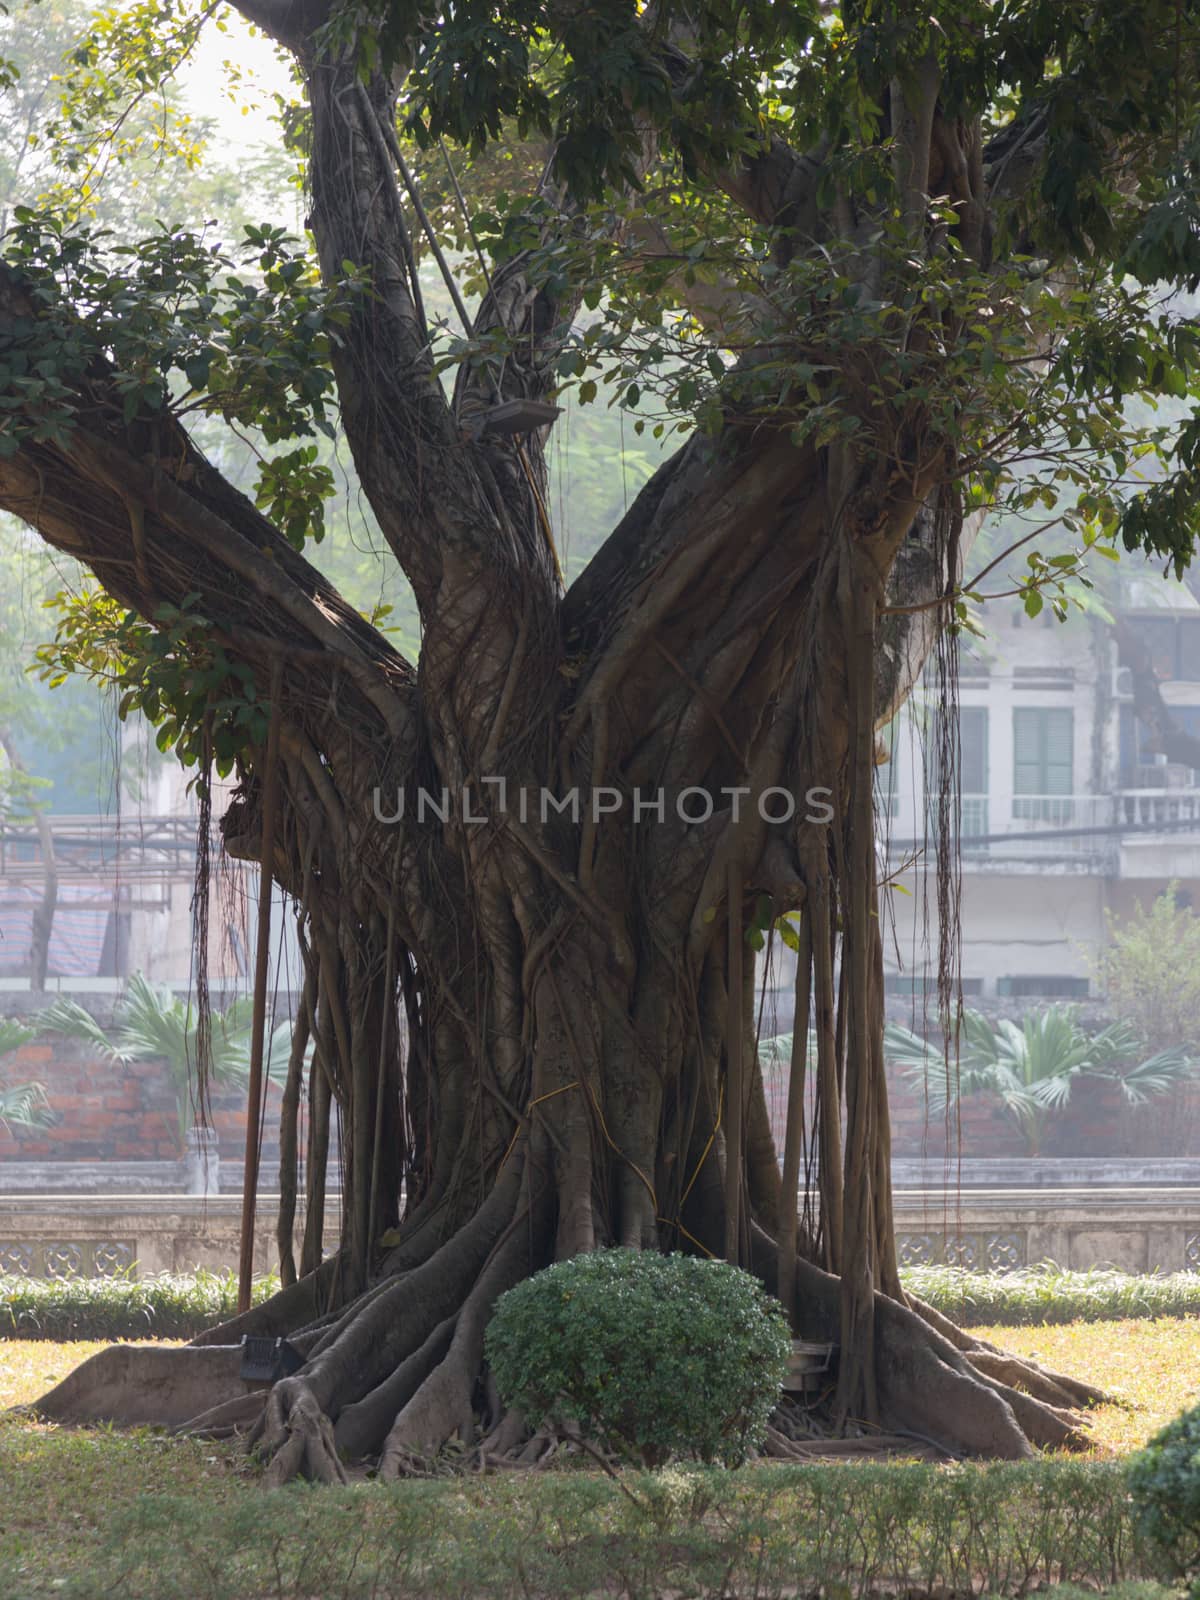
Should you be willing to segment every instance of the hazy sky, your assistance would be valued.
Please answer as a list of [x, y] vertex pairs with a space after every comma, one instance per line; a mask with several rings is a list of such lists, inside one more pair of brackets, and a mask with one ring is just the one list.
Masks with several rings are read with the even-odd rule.
[[[240, 16], [228, 9], [224, 13], [228, 31], [220, 32], [210, 24], [204, 29], [196, 53], [184, 69], [182, 79], [192, 114], [217, 119], [217, 142], [234, 151], [274, 143], [278, 136], [270, 120], [274, 110], [272, 94], [292, 92], [287, 63], [276, 47], [261, 34], [256, 34]], [[232, 88], [225, 62], [234, 62], [250, 80]]]

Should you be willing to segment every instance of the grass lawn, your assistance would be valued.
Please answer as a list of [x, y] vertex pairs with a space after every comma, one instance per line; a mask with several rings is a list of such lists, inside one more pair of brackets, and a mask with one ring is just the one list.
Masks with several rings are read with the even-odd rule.
[[[267, 1494], [240, 1448], [134, 1431], [68, 1430], [12, 1419], [0, 1420], [0, 1598], [14, 1600], [60, 1595], [76, 1600], [397, 1600], [661, 1600], [664, 1595], [767, 1600], [829, 1586], [849, 1600], [904, 1588], [959, 1593], [970, 1578], [986, 1592], [1008, 1595], [1066, 1580], [1128, 1600], [1167, 1600], [1168, 1590], [1127, 1580], [1141, 1574], [1116, 1455], [1135, 1447], [1196, 1394], [1200, 1378], [1200, 1319], [992, 1330], [994, 1341], [1120, 1388], [1134, 1409], [1106, 1408], [1096, 1416], [1101, 1459], [940, 1468], [926, 1465], [757, 1466], [734, 1474], [696, 1470], [627, 1476], [635, 1499], [591, 1470], [313, 1490], [304, 1484]], [[100, 1345], [0, 1340], [0, 1407], [34, 1398]]]

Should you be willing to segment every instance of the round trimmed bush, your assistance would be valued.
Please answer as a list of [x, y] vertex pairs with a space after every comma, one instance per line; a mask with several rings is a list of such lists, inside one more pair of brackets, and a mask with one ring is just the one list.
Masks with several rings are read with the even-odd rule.
[[1126, 1474], [1139, 1532], [1163, 1561], [1172, 1576], [1192, 1580], [1192, 1594], [1200, 1598], [1200, 1405], [1180, 1414], [1160, 1432], [1130, 1462]]
[[486, 1354], [502, 1399], [523, 1411], [530, 1422], [577, 1420], [583, 1432], [654, 1467], [675, 1456], [736, 1465], [763, 1436], [769, 1415], [777, 1403], [790, 1352], [790, 1334], [781, 1308], [751, 1275], [724, 1262], [620, 1248], [593, 1252], [549, 1267], [501, 1296], [486, 1334]]

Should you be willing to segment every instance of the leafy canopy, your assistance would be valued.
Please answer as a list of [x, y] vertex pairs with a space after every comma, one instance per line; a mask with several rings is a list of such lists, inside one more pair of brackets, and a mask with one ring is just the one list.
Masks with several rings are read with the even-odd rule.
[[[1194, 194], [1200, 140], [1197, 6], [965, 0], [934, 15], [908, 3], [639, 5], [627, 0], [588, 5], [387, 2], [336, 6], [310, 48], [356, 50], [364, 80], [385, 69], [401, 82], [397, 124], [423, 174], [448, 161], [468, 185], [467, 217], [449, 199], [437, 215], [494, 270], [514, 258], [578, 320], [555, 356], [554, 384], [585, 407], [615, 396], [638, 431], [727, 433], [733, 423], [789, 430], [798, 446], [892, 461], [936, 460], [961, 509], [1010, 513], [1070, 533], [1074, 548], [1052, 558], [1027, 548], [1013, 581], [1032, 613], [1048, 600], [1062, 616], [1086, 554], [1144, 549], [1181, 569], [1192, 556], [1200, 515], [1200, 333], [1167, 292], [1200, 284], [1200, 229]], [[374, 292], [351, 261], [321, 286], [305, 244], [264, 223], [231, 246], [185, 219], [130, 244], [81, 227], [61, 198], [21, 213], [8, 250], [36, 304], [0, 347], [0, 451], [64, 435], [87, 411], [85, 375], [99, 361], [118, 378], [127, 428], [151, 428], [163, 415], [216, 421], [261, 441], [256, 497], [296, 546], [321, 539], [331, 476], [318, 442], [337, 425], [331, 360], [352, 298]], [[70, 172], [85, 158], [120, 162], [120, 108], [171, 79], [211, 11], [178, 0], [104, 8], [65, 70], [60, 115], [47, 132]], [[936, 159], [916, 230], [892, 126], [894, 84], [914, 85], [934, 72], [944, 126], [978, 124], [987, 217], [954, 196], [950, 157]], [[183, 672], [170, 682], [148, 661], [151, 633], [179, 628], [176, 615], [125, 626], [130, 682], [158, 681], [125, 700], [159, 721], [167, 744], [194, 760], [206, 708]], [[516, 353], [500, 331], [472, 337], [442, 326], [433, 336], [442, 366], [497, 365]], [[802, 194], [771, 188], [784, 149], [812, 179]], [[205, 692], [229, 706], [258, 692], [230, 672]], [[222, 713], [231, 748], [254, 744], [256, 716]], [[220, 665], [197, 605], [185, 647]], [[966, 626], [987, 590], [966, 582], [955, 617]], [[512, 154], [513, 193], [496, 185], [497, 155]], [[305, 150], [304, 114], [288, 116], [289, 147]], [[1163, 408], [1131, 419], [1131, 396]], [[77, 669], [88, 653], [66, 649], [60, 664]]]

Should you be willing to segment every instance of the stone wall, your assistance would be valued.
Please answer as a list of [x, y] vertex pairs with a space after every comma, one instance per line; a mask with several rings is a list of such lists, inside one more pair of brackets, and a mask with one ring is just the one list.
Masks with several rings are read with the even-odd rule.
[[[136, 1275], [144, 1278], [162, 1273], [192, 1274], [199, 1268], [216, 1271], [238, 1268], [241, 1203], [236, 1197], [202, 1198], [169, 1195], [153, 1197], [0, 1197], [0, 1272], [46, 1277]], [[263, 1194], [256, 1213], [253, 1271], [260, 1274], [278, 1266], [274, 1225], [278, 1195]], [[326, 1240], [335, 1245], [340, 1223], [336, 1196], [326, 1210]]]
[[[1133, 1273], [1200, 1271], [1200, 1185], [1150, 1188], [998, 1189], [974, 1192], [943, 1188], [897, 1191], [895, 1209], [898, 1245], [903, 1265], [946, 1262], [980, 1271], [1008, 1271], [1047, 1260], [1074, 1269], [1113, 1267]], [[40, 1276], [184, 1273], [237, 1267], [240, 1202], [232, 1196], [206, 1200], [169, 1195], [153, 1197], [0, 1197], [0, 1270]], [[260, 1197], [255, 1235], [254, 1270], [261, 1273], [276, 1264], [274, 1237], [275, 1195]], [[336, 1195], [330, 1197], [326, 1218], [326, 1246], [336, 1242], [339, 1223]]]
[[948, 1264], [976, 1271], [1005, 1272], [1048, 1261], [1073, 1270], [1115, 1268], [1126, 1273], [1200, 1272], [1200, 1187], [1136, 1189], [1098, 1188], [975, 1191], [944, 1189], [897, 1191], [895, 1198], [897, 1245], [901, 1265]]

